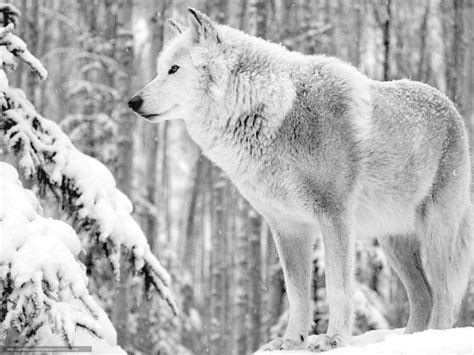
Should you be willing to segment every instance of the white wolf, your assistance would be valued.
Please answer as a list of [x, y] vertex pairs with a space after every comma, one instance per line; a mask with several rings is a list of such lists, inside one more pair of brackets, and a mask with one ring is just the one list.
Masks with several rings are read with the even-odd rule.
[[290, 307], [289, 325], [283, 338], [272, 340], [263, 350], [306, 348], [311, 315], [310, 304], [311, 256], [314, 239], [319, 230], [322, 234], [326, 257], [326, 280], [330, 316], [327, 334], [319, 338], [319, 351], [345, 344], [351, 334], [354, 237], [377, 237], [389, 260], [406, 288], [410, 304], [410, 314], [406, 331], [410, 333], [430, 328], [447, 328], [452, 326], [455, 308], [461, 300], [468, 278], [472, 248], [469, 147], [464, 123], [450, 100], [436, 89], [424, 84], [407, 80], [380, 82], [371, 80], [349, 65], [335, 58], [302, 55], [211, 21], [207, 16], [193, 9], [188, 9], [189, 27], [183, 28], [171, 21], [176, 33], [158, 57], [158, 76], [131, 99], [128, 105], [142, 116], [153, 122], [171, 119], [184, 119], [192, 138], [199, 144], [206, 155], [226, 172], [241, 192], [270, 225], [283, 267]]

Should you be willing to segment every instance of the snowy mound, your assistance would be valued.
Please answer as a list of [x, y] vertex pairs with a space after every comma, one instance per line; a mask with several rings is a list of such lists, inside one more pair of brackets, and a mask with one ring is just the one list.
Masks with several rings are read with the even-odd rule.
[[[371, 331], [359, 336], [354, 337], [351, 345], [324, 353], [330, 355], [375, 355], [386, 354], [427, 355], [432, 354], [441, 355], [470, 355], [474, 354], [474, 327], [468, 327], [466, 328], [458, 328], [446, 330], [430, 330], [414, 334], [405, 335], [400, 333], [400, 330], [392, 331], [383, 330]], [[308, 355], [316, 353], [305, 350], [297, 351], [285, 351], [257, 352], [258, 355], [280, 355], [287, 354]]]

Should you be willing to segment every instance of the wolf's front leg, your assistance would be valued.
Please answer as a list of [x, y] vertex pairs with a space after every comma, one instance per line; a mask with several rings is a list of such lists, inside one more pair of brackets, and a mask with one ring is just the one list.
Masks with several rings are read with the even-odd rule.
[[326, 296], [329, 307], [329, 321], [327, 333], [311, 339], [309, 346], [310, 350], [324, 351], [345, 345], [352, 333], [352, 320], [353, 264], [354, 242], [347, 219], [343, 218], [333, 218], [332, 220], [321, 223], [325, 253]]
[[312, 271], [312, 262], [311, 258], [314, 238], [314, 232], [310, 226], [287, 222], [287, 223], [280, 222], [272, 225], [272, 231], [277, 248], [279, 258], [283, 268], [286, 288], [289, 301], [289, 309], [290, 313], [288, 327], [283, 337], [275, 339], [261, 348], [260, 350], [268, 351], [273, 350], [289, 350], [306, 348], [308, 332], [312, 315], [310, 303], [310, 287]]

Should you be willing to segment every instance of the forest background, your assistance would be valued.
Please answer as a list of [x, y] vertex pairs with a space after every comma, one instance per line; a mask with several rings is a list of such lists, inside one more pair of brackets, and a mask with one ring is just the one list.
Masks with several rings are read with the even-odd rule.
[[[235, 189], [223, 173], [205, 158], [188, 136], [183, 122], [173, 121], [153, 125], [140, 119], [126, 108], [126, 103], [132, 94], [153, 78], [156, 72], [156, 57], [170, 36], [166, 24], [167, 17], [186, 24], [186, 7], [192, 6], [206, 13], [215, 20], [308, 54], [318, 53], [337, 56], [351, 63], [371, 78], [381, 80], [408, 78], [425, 82], [445, 92], [455, 103], [465, 120], [473, 148], [474, 46], [474, 6], [472, 0], [337, 0], [203, 0], [197, 1], [169, 0], [10, 0], [22, 12], [18, 32], [49, 72], [48, 80], [40, 83], [29, 70], [21, 65], [10, 77], [11, 84], [22, 88], [40, 113], [58, 123], [79, 149], [106, 164], [116, 177], [120, 189], [130, 197], [135, 207], [134, 216], [140, 223], [155, 254], [172, 276], [173, 290], [182, 314], [175, 319], [161, 300], [145, 301], [140, 281], [122, 269], [123, 277], [118, 285], [111, 278], [108, 265], [91, 255], [83, 255], [90, 277], [90, 289], [110, 316], [118, 332], [118, 342], [130, 354], [245, 354], [284, 331], [287, 320], [287, 304], [282, 272], [268, 226]], [[356, 332], [387, 327], [403, 327], [408, 317], [407, 299], [401, 283], [388, 265], [375, 239], [357, 244]], [[314, 318], [313, 333], [323, 333], [327, 324], [327, 306], [324, 299], [324, 255], [318, 242], [314, 251], [315, 279], [313, 283]], [[474, 325], [474, 282], [472, 278], [457, 325]], [[54, 199], [51, 195], [49, 203], [42, 202], [48, 215], [61, 218]], [[15, 161], [2, 147], [1, 160]], [[23, 181], [26, 186], [32, 186], [32, 181]]]

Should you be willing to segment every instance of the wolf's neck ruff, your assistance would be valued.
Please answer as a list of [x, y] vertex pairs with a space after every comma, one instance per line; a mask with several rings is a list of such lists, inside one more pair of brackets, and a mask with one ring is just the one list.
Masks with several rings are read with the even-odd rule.
[[[231, 69], [226, 84], [221, 86], [222, 92], [217, 92], [207, 88], [208, 93], [215, 93], [215, 95], [205, 98], [198, 110], [199, 119], [188, 119], [188, 127], [191, 135], [209, 157], [224, 169], [230, 165], [232, 172], [236, 172], [237, 166], [242, 166], [239, 161], [262, 157], [268, 150], [276, 136], [287, 114], [291, 110], [296, 94], [290, 78], [289, 70], [281, 70], [278, 74], [270, 70], [277, 58], [269, 57], [259, 67], [250, 67], [244, 64], [247, 59], [256, 49], [252, 48], [247, 52], [248, 48], [237, 54], [231, 53], [235, 44], [230, 38], [224, 36], [220, 48], [216, 48], [224, 58], [227, 67]], [[221, 150], [229, 150], [233, 151], [233, 156], [222, 154]], [[208, 83], [213, 86], [216, 80]], [[233, 163], [229, 164], [229, 158]]]

